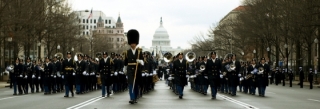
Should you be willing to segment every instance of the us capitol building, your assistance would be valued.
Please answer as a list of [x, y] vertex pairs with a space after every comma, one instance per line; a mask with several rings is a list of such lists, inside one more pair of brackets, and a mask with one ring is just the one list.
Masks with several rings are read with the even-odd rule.
[[[152, 45], [149, 49], [142, 46], [142, 48], [144, 51], [148, 51], [152, 52], [152, 51], [156, 52], [153, 54], [161, 54], [162, 51], [162, 54], [167, 53], [165, 52], [169, 52], [173, 54], [174, 55], [178, 54], [180, 52], [184, 50], [180, 47], [174, 48], [171, 47], [171, 40], [169, 39], [169, 35], [167, 31], [163, 26], [162, 17], [160, 20], [160, 25], [158, 29], [157, 28], [153, 36]], [[162, 55], [160, 55], [160, 59], [161, 57]]]

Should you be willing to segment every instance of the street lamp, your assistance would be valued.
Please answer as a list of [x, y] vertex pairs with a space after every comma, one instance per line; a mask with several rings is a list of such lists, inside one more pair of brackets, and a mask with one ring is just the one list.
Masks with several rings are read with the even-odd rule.
[[73, 46], [71, 49], [72, 53], [74, 50]]
[[286, 44], [285, 43], [284, 47], [286, 51], [286, 70], [288, 70], [288, 59], [289, 61], [288, 56], [288, 45]]
[[38, 45], [38, 57], [37, 55], [38, 59], [41, 59], [41, 55], [40, 57], [41, 53], [40, 54], [41, 50], [41, 42], [38, 42], [37, 47]]
[[244, 59], [244, 52], [242, 50], [241, 54], [243, 59]]
[[9, 51], [9, 65], [11, 65], [12, 64], [11, 59], [11, 47], [12, 43], [11, 45], [12, 39], [12, 37], [8, 37], [8, 39], [7, 39], [10, 44]]
[[60, 45], [57, 45], [58, 53], [60, 49]]
[[270, 52], [270, 48], [268, 46], [267, 49], [269, 62], [271, 62]]
[[[317, 37], [314, 41], [314, 43], [316, 43], [317, 48], [316, 52], [317, 52], [316, 60], [315, 61], [318, 61], [318, 40]], [[317, 71], [315, 75], [316, 77], [315, 84], [319, 84], [317, 77]], [[318, 64], [315, 69], [318, 70]], [[317, 63], [318, 63], [319, 62], [317, 62]]]
[[254, 54], [254, 58], [256, 58], [256, 50], [254, 48], [253, 52]]

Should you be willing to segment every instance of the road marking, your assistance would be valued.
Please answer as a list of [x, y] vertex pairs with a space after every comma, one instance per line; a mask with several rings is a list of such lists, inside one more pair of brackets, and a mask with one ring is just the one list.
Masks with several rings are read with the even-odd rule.
[[74, 109], [74, 108], [82, 105], [87, 103], [88, 102], [92, 101], [101, 97], [102, 96], [98, 96], [98, 97], [93, 98], [78, 104], [70, 107], [66, 109]]
[[256, 107], [245, 103], [234, 99], [224, 95], [218, 94], [216, 95], [218, 96], [225, 99], [226, 100], [234, 103], [242, 106], [246, 108], [247, 109], [260, 109]]
[[105, 97], [101, 97], [97, 99], [90, 102], [87, 102], [87, 103], [73, 109], [79, 109], [92, 103], [100, 100], [104, 98]]
[[1, 98], [0, 101], [3, 100], [14, 98], [26, 96], [28, 95], [23, 95], [21, 96], [15, 96], [11, 97]]
[[320, 100], [312, 99], [307, 99], [313, 101], [320, 102]]

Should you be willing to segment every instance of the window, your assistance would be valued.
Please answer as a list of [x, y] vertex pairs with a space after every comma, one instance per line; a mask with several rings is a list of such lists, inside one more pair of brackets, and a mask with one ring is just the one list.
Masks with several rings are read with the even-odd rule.
[[92, 19], [90, 19], [90, 23], [92, 23]]
[[119, 38], [117, 38], [117, 42], [119, 42]]
[[96, 29], [96, 26], [94, 26], [94, 29]]
[[86, 26], [86, 29], [88, 29], [88, 26]]
[[90, 26], [90, 29], [92, 29], [92, 26]]
[[86, 32], [86, 35], [88, 35], [88, 32]]
[[113, 38], [111, 38], [112, 43], [113, 42]]
[[111, 38], [109, 38], [110, 43], [111, 42]]
[[96, 19], [94, 19], [94, 23], [96, 23]]
[[83, 26], [83, 29], [85, 29], [85, 26]]
[[100, 29], [98, 32], [100, 33]]
[[81, 19], [79, 19], [79, 23], [81, 23]]
[[85, 23], [85, 19], [83, 19], [83, 23]]
[[111, 20], [109, 20], [109, 24], [111, 24]]
[[112, 27], [115, 28], [115, 26]]
[[85, 32], [83, 30], [83, 35], [85, 35]]
[[108, 22], [108, 20], [105, 20], [105, 24], [109, 23]]
[[87, 18], [86, 23], [89, 23], [89, 20]]

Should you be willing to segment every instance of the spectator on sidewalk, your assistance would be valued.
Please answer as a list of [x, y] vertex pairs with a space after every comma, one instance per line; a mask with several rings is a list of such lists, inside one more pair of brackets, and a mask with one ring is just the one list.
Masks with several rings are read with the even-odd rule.
[[292, 82], [294, 75], [292, 69], [290, 69], [288, 73], [289, 81], [290, 87], [292, 87]]
[[308, 80], [310, 84], [310, 89], [314, 88], [313, 87], [313, 76], [314, 74], [311, 67], [308, 75]]

